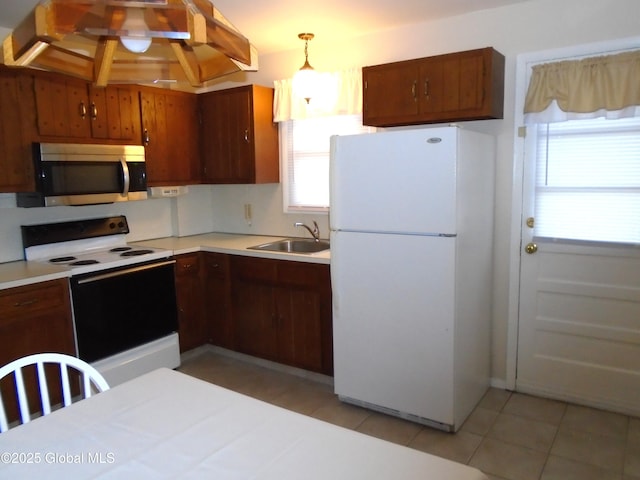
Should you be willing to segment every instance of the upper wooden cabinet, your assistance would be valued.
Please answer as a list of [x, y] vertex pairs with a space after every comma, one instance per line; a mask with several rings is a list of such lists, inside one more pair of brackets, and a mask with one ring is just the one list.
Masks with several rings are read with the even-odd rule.
[[255, 85], [248, 85], [231, 89], [211, 92], [199, 95], [201, 115], [201, 147], [203, 166], [203, 182], [208, 183], [234, 183], [238, 184], [275, 183], [279, 182], [279, 154], [277, 125], [273, 121], [273, 89]]
[[374, 126], [393, 126], [499, 118], [503, 118], [504, 80], [504, 56], [491, 47], [481, 49], [367, 67], [363, 67], [363, 124]]
[[142, 141], [145, 146], [148, 184], [153, 186], [200, 183], [199, 116], [197, 98], [195, 94], [151, 88], [141, 88], [140, 93], [142, 128]]
[[35, 117], [34, 110], [33, 80], [31, 76], [21, 74], [19, 70], [0, 69], [0, 192], [9, 192], [30, 191], [34, 190], [34, 182], [31, 143], [32, 126]]
[[34, 76], [34, 84], [38, 140], [54, 139], [56, 141], [79, 141], [92, 140], [110, 143], [140, 143], [140, 118], [137, 92], [127, 86], [109, 86], [105, 88], [96, 88], [81, 80], [59, 75], [38, 74]]

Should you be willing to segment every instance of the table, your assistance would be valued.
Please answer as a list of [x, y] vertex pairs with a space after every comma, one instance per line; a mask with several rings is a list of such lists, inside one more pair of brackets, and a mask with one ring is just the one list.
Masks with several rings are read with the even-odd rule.
[[110, 478], [142, 479], [147, 478], [267, 479], [381, 479], [488, 480], [481, 472], [470, 467], [343, 428], [275, 406], [168, 369], [159, 369], [14, 429], [0, 435], [0, 478], [45, 478], [49, 479]]

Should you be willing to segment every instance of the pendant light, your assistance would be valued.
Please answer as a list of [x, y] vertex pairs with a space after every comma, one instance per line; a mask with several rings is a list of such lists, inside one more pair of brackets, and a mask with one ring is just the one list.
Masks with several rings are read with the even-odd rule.
[[297, 36], [305, 42], [304, 52], [305, 56], [305, 61], [303, 65], [295, 74], [293, 80], [293, 89], [297, 96], [304, 98], [307, 104], [309, 104], [311, 98], [315, 92], [317, 84], [317, 73], [308, 61], [308, 41], [314, 38], [314, 33], [301, 33]]

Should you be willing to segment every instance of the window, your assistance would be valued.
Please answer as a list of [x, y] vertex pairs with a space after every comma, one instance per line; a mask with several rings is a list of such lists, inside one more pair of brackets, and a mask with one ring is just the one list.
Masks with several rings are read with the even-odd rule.
[[330, 137], [337, 134], [344, 135], [373, 132], [374, 128], [362, 126], [361, 115], [339, 115], [281, 122], [282, 158], [283, 173], [282, 178], [283, 184], [284, 208], [285, 212], [327, 212], [329, 205], [329, 159]]
[[640, 244], [640, 118], [609, 120], [601, 118], [592, 120], [579, 120], [537, 125], [536, 182], [536, 211], [535, 234], [542, 237]]

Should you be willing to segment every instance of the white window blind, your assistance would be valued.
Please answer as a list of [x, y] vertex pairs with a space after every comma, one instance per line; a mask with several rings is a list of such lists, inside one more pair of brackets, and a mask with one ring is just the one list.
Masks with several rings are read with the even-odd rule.
[[540, 237], [607, 242], [640, 244], [640, 118], [612, 120], [601, 119], [572, 121], [538, 125], [537, 130], [535, 235]]
[[285, 185], [283, 186], [285, 211], [290, 212], [310, 211], [309, 212], [327, 211], [329, 206], [329, 159], [330, 137], [337, 134], [344, 135], [372, 132], [374, 128], [362, 126], [361, 115], [340, 115], [334, 116], [313, 118], [301, 120], [290, 120], [284, 123], [286, 143], [283, 166], [284, 173], [283, 178]]

